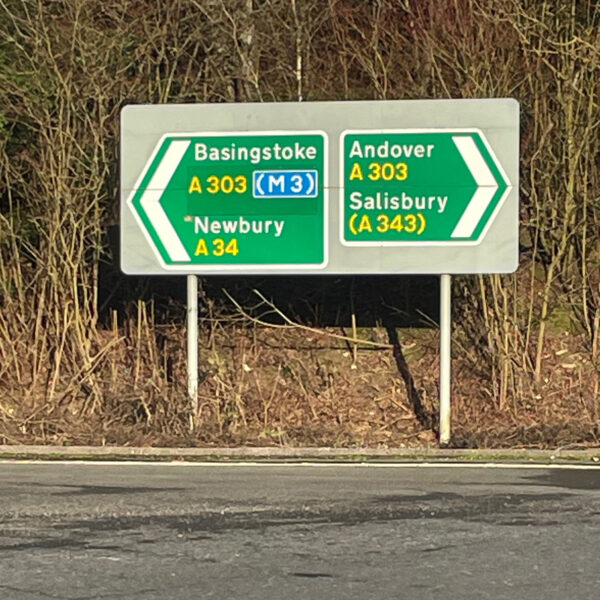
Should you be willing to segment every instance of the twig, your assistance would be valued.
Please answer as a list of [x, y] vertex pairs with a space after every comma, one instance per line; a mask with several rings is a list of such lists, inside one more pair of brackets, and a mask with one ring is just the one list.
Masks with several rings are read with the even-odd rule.
[[285, 329], [294, 328], [310, 332], [314, 334], [345, 341], [354, 344], [360, 344], [375, 347], [381, 349], [393, 349], [393, 345], [389, 344], [359, 339], [355, 337], [350, 337], [321, 330], [294, 322], [271, 302], [266, 299], [258, 290], [253, 289], [253, 292], [281, 318], [285, 323], [285, 325], [265, 322], [247, 313], [235, 299], [224, 289], [222, 289], [225, 295], [243, 316], [252, 322], [263, 326], [278, 329]]

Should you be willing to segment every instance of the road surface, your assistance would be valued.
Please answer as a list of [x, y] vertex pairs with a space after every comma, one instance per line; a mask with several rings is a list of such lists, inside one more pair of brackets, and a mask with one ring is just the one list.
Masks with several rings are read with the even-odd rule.
[[181, 599], [322, 600], [355, 599], [570, 600], [600, 598], [600, 470], [593, 468], [517, 468], [444, 465], [243, 465], [30, 463], [0, 462], [0, 596], [1, 600]]

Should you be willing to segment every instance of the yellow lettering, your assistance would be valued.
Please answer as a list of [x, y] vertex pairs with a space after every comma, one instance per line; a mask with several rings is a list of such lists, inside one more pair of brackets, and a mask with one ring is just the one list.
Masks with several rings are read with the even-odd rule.
[[381, 233], [386, 233], [390, 228], [390, 222], [389, 217], [385, 214], [381, 214], [376, 217], [379, 224], [378, 223], [377, 230]]
[[221, 238], [215, 238], [212, 243], [213, 243], [214, 248], [212, 253], [216, 256], [222, 256], [225, 252], [225, 243], [223, 239]]
[[199, 239], [198, 243], [197, 244], [195, 252], [195, 256], [203, 255], [207, 256], [209, 254], [206, 242], [204, 239]]
[[207, 178], [208, 184], [209, 182], [208, 192], [212, 194], [218, 193], [220, 185], [220, 178], [214, 175], [212, 175]]
[[416, 215], [412, 214], [407, 214], [404, 218], [405, 225], [405, 229], [407, 233], [413, 233], [417, 231], [417, 219]]
[[386, 181], [390, 181], [394, 176], [394, 166], [392, 163], [386, 162], [381, 166], [381, 177]]
[[189, 186], [188, 191], [189, 194], [194, 193], [192, 192], [202, 193], [202, 187], [201, 182], [198, 176], [193, 176]]
[[370, 180], [375, 181], [379, 180], [381, 177], [381, 166], [379, 163], [375, 162], [371, 162], [369, 165], [369, 171], [370, 171], [368, 176]]
[[224, 194], [230, 194], [234, 192], [240, 194], [247, 193], [248, 185], [247, 177], [243, 175], [232, 176], [228, 175], [218, 176], [213, 174], [207, 177], [206, 180], [208, 184], [207, 191], [211, 194], [223, 193]]
[[399, 232], [403, 230], [402, 214], [397, 214], [393, 219], [390, 225], [390, 229], [393, 229]]
[[358, 229], [358, 233], [362, 232], [363, 231], [367, 231], [372, 232], [372, 225], [370, 219], [368, 215], [363, 215], [361, 218]]
[[235, 177], [235, 191], [238, 193], [245, 193], [247, 190], [247, 180], [246, 176], [242, 175], [239, 175]]
[[353, 165], [350, 175], [349, 179], [352, 180], [357, 179], [362, 180], [364, 179], [363, 172], [361, 168], [360, 164], [355, 162]]
[[224, 175], [221, 180], [220, 187], [221, 191], [226, 194], [230, 194], [233, 191], [234, 187], [234, 181], [232, 177], [228, 175]]
[[404, 162], [399, 162], [395, 164], [388, 162], [378, 163], [380, 162], [371, 162], [369, 165], [369, 169], [368, 178], [372, 181], [377, 181], [381, 180], [388, 181], [395, 179], [399, 181], [405, 181], [408, 177], [408, 164]]
[[227, 244], [225, 250], [225, 252], [234, 256], [236, 257], [239, 252], [237, 238], [232, 238]]
[[408, 175], [408, 167], [407, 163], [401, 162], [396, 164], [396, 174], [395, 178], [400, 181], [403, 181], [407, 179]]

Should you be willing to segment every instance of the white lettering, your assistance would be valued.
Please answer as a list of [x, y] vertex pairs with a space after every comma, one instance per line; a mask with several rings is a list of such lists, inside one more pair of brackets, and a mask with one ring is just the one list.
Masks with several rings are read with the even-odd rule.
[[250, 224], [247, 220], [240, 216], [239, 223], [240, 234], [245, 234], [249, 232], [250, 230]]
[[362, 193], [360, 192], [352, 192], [350, 195], [350, 208], [353, 210], [357, 210], [361, 208], [363, 203], [362, 200]]
[[201, 161], [206, 159], [207, 157], [207, 149], [206, 144], [201, 143], [197, 143], [196, 145], [195, 143], [195, 160], [197, 161]]
[[356, 157], [362, 158], [363, 156], [362, 150], [360, 144], [359, 140], [355, 140], [352, 145], [349, 156], [351, 157], [349, 158]]
[[217, 235], [221, 233], [231, 234], [272, 235], [277, 238], [281, 236], [283, 232], [285, 224], [285, 220], [258, 219], [248, 220], [241, 216], [236, 219], [212, 220], [208, 217], [200, 217], [196, 216], [194, 219], [194, 234], [212, 234]]
[[349, 154], [349, 158], [375, 158], [386, 159], [391, 157], [397, 159], [402, 157], [409, 158], [412, 156], [415, 158], [431, 158], [435, 146], [432, 144], [425, 145], [421, 144], [390, 144], [389, 140], [385, 140], [378, 145], [367, 144], [361, 145], [360, 140], [355, 140], [352, 144]]
[[194, 217], [194, 233], [197, 234], [201, 231], [206, 234], [208, 231], [208, 217]]
[[317, 158], [318, 152], [316, 146], [306, 146], [298, 142], [288, 145], [282, 145], [278, 142], [263, 146], [240, 146], [235, 143], [224, 146], [212, 146], [203, 142], [194, 144], [194, 156], [196, 161], [202, 161], [209, 160], [217, 162], [226, 162], [230, 161], [243, 162], [248, 162], [255, 164], [273, 159], [287, 161], [303, 161], [308, 160], [313, 161]]
[[268, 185], [269, 193], [273, 193], [276, 186], [279, 190], [279, 194], [283, 194], [285, 190], [285, 179], [284, 175], [275, 176], [269, 175]]

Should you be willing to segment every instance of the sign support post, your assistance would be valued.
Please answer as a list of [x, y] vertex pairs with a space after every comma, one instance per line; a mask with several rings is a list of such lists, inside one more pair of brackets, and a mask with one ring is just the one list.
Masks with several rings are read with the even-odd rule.
[[197, 275], [187, 275], [187, 321], [186, 325], [187, 333], [187, 355], [188, 359], [187, 372], [188, 396], [190, 400], [192, 411], [192, 416], [191, 425], [193, 430], [194, 421], [197, 415], [198, 403], [198, 341], [199, 337], [198, 332], [198, 288]]
[[443, 273], [440, 277], [440, 387], [439, 410], [439, 442], [442, 446], [446, 445], [450, 442], [451, 430], [451, 317], [451, 276]]
[[125, 106], [121, 114], [121, 269], [129, 275], [159, 275], [179, 273], [187, 275], [187, 389], [193, 429], [198, 410], [198, 275], [440, 275], [440, 343], [439, 442], [443, 447], [451, 441], [451, 274], [511, 273], [517, 269], [519, 254], [519, 104], [512, 98], [482, 99], [333, 102], [146, 105]]

